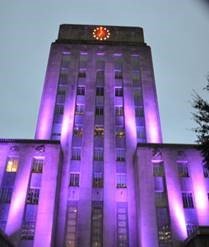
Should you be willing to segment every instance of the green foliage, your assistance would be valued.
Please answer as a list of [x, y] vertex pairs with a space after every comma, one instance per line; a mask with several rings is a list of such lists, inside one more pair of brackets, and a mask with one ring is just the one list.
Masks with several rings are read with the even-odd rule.
[[[209, 102], [201, 97], [196, 93], [195, 92], [193, 99], [193, 108], [195, 109], [195, 113], [193, 114], [195, 122], [197, 123], [197, 127], [194, 130], [197, 136], [197, 143], [201, 144], [199, 147], [203, 157], [203, 164], [207, 167], [209, 168]], [[209, 92], [209, 76], [207, 86], [203, 89]]]

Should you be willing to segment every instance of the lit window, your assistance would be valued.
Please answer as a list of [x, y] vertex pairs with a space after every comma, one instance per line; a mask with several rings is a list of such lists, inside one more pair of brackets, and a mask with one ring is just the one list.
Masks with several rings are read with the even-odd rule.
[[44, 158], [38, 159], [40, 158], [35, 158], [33, 159], [32, 168], [32, 172], [35, 173], [42, 173], [44, 160], [42, 159]]
[[95, 126], [94, 133], [95, 136], [103, 136], [104, 134], [104, 127], [99, 126]]
[[125, 136], [125, 130], [122, 128], [118, 128], [116, 131], [116, 137], [121, 138]]
[[116, 184], [117, 182], [116, 187], [119, 188], [127, 188], [126, 174], [124, 173], [119, 173], [121, 174], [116, 174]]
[[79, 187], [79, 177], [80, 177], [79, 173], [71, 173], [70, 176], [70, 184], [69, 185], [73, 187]]
[[28, 190], [27, 197], [27, 204], [38, 204], [39, 200], [39, 189], [35, 189], [31, 188]]
[[94, 172], [93, 175], [93, 187], [96, 188], [102, 188], [103, 186], [103, 173], [101, 172]]
[[192, 198], [192, 193], [182, 193], [183, 207], [186, 208], [194, 208], [193, 197]]
[[116, 106], [115, 109], [115, 115], [118, 116], [123, 116], [124, 114], [124, 110], [123, 106]]
[[83, 127], [81, 126], [74, 126], [73, 133], [73, 135], [78, 137], [82, 137], [83, 133]]
[[6, 168], [6, 172], [17, 172], [18, 166], [18, 159], [16, 158], [9, 158], [7, 162]]
[[104, 96], [104, 87], [97, 87], [96, 90], [96, 96]]
[[189, 177], [188, 163], [186, 162], [179, 162], [177, 163], [178, 169], [178, 173], [180, 177]]
[[85, 87], [81, 86], [78, 86], [77, 89], [77, 95], [84, 96], [85, 94]]
[[104, 110], [103, 106], [96, 106], [95, 111], [95, 115], [99, 116], [103, 116], [104, 114]]
[[122, 87], [119, 87], [115, 88], [115, 96], [120, 97], [124, 96], [123, 95], [123, 88]]

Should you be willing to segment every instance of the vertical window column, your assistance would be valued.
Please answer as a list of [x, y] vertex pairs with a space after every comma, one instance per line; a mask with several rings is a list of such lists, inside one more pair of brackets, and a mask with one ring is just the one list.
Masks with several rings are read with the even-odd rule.
[[99, 201], [93, 201], [92, 204], [91, 224], [91, 246], [94, 247], [102, 247], [103, 245], [103, 202]]
[[128, 214], [127, 203], [118, 203], [117, 206], [117, 247], [128, 247]]

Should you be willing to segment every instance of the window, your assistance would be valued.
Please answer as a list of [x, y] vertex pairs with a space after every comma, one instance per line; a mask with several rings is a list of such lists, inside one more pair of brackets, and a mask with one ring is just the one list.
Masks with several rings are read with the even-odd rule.
[[78, 137], [82, 137], [83, 133], [83, 127], [81, 126], [74, 126], [73, 133], [73, 135]]
[[63, 54], [62, 59], [62, 65], [61, 63], [62, 68], [65, 68], [69, 67], [70, 61], [70, 54]]
[[123, 106], [116, 106], [115, 109], [115, 115], [118, 116], [123, 116], [124, 114], [124, 110]]
[[189, 223], [186, 225], [187, 231], [188, 236], [192, 235], [193, 233], [197, 231], [198, 226], [194, 224], [190, 223]]
[[163, 162], [154, 162], [153, 165], [153, 176], [164, 176], [164, 169]]
[[137, 107], [138, 106], [142, 105], [142, 96], [140, 92], [141, 91], [135, 91], [134, 94], [134, 103]]
[[85, 87], [81, 86], [78, 86], [77, 89], [77, 95], [84, 96], [85, 94]]
[[186, 162], [179, 162], [177, 163], [178, 169], [178, 173], [180, 177], [189, 177], [188, 163]]
[[66, 84], [68, 80], [68, 74], [67, 73], [63, 73], [63, 71], [60, 75], [59, 80], [59, 84]]
[[59, 115], [63, 115], [64, 111], [64, 106], [62, 105], [58, 105], [58, 103], [55, 107], [55, 114]]
[[205, 178], [209, 178], [209, 171], [208, 167], [204, 166], [203, 167], [203, 173]]
[[40, 158], [35, 158], [33, 159], [32, 168], [32, 172], [35, 173], [42, 173], [43, 169], [43, 165], [44, 161], [43, 158], [39, 159]]
[[70, 186], [75, 187], [79, 187], [79, 177], [80, 177], [79, 173], [71, 173], [70, 176]]
[[78, 77], [81, 78], [85, 78], [86, 76], [86, 72], [85, 71], [81, 71], [78, 73]]
[[103, 136], [104, 134], [104, 127], [100, 126], [95, 126], [94, 133], [95, 136]]
[[192, 193], [182, 193], [183, 205], [184, 208], [194, 208], [193, 200]]
[[123, 95], [123, 88], [122, 87], [119, 87], [115, 88], [115, 96], [120, 97], [124, 96]]
[[95, 148], [94, 151], [94, 160], [97, 161], [103, 161], [103, 148]]
[[104, 79], [104, 71], [102, 70], [98, 70], [96, 73], [96, 80], [97, 82], [105, 80]]
[[122, 162], [125, 161], [125, 149], [116, 149], [116, 161]]
[[95, 115], [98, 116], [103, 116], [104, 114], [104, 110], [103, 106], [96, 106], [95, 111]]
[[26, 203], [29, 204], [38, 204], [39, 200], [39, 189], [37, 189], [29, 188], [27, 195], [27, 199]]
[[81, 158], [81, 149], [79, 148], [72, 148], [72, 155], [71, 159], [74, 160], [80, 160]]
[[59, 88], [57, 93], [57, 97], [56, 102], [62, 104], [65, 102], [65, 98], [66, 94], [65, 90], [61, 88]]
[[124, 203], [118, 203], [117, 208], [117, 246], [120, 247], [120, 246], [124, 247], [128, 247], [128, 220], [127, 205]]
[[75, 113], [77, 115], [83, 115], [84, 113], [84, 105], [82, 104], [76, 104]]
[[115, 79], [122, 79], [123, 78], [122, 73], [121, 71], [115, 71]]
[[170, 243], [171, 241], [171, 235], [170, 224], [169, 220], [168, 209], [166, 208], [157, 208], [157, 216], [158, 234], [158, 238], [160, 243]]
[[155, 192], [164, 192], [165, 190], [165, 182], [164, 177], [155, 176], [154, 179], [154, 186]]
[[138, 117], [144, 117], [144, 111], [142, 107], [136, 107], [135, 110], [135, 116]]
[[92, 204], [91, 225], [91, 246], [94, 247], [102, 247], [103, 239], [103, 207], [102, 202], [100, 202], [94, 201]]
[[35, 227], [35, 221], [26, 221], [24, 222], [23, 223], [21, 233], [21, 239], [24, 240], [32, 240], [34, 239]]
[[121, 138], [125, 136], [125, 132], [124, 128], [117, 128], [116, 133], [116, 137]]
[[137, 134], [137, 138], [140, 139], [145, 139], [145, 131], [144, 126], [136, 126]]
[[119, 188], [127, 188], [126, 175], [125, 173], [119, 173], [121, 174], [116, 174], [116, 183], [117, 181], [116, 187]]
[[11, 201], [12, 194], [13, 190], [12, 188], [8, 188], [4, 187], [6, 188], [1, 188], [0, 191], [0, 203], [10, 203]]
[[102, 188], [103, 186], [103, 173], [101, 172], [94, 172], [93, 175], [93, 187], [96, 188]]
[[16, 158], [9, 158], [7, 161], [6, 168], [6, 172], [17, 172], [18, 166], [18, 159]]
[[96, 90], [96, 96], [104, 96], [104, 87], [97, 87]]
[[66, 235], [66, 240], [65, 238], [66, 245], [64, 246], [71, 247], [75, 247], [76, 245], [76, 234], [78, 211], [77, 206], [69, 205], [68, 204], [67, 216], [67, 220]]

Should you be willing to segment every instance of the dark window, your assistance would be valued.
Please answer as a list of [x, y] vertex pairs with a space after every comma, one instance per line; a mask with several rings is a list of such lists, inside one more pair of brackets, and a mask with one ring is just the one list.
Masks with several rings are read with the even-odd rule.
[[104, 88], [102, 87], [97, 87], [96, 90], [96, 96], [104, 96]]
[[101, 202], [96, 202], [95, 200], [92, 204], [91, 224], [91, 246], [100, 247], [102, 247], [103, 239], [103, 206]]
[[119, 188], [127, 188], [126, 174], [124, 173], [118, 173], [120, 174], [116, 174], [116, 183], [117, 181], [116, 187]]
[[82, 137], [83, 133], [83, 127], [81, 126], [74, 126], [73, 131], [73, 135], [78, 137]]
[[99, 161], [103, 161], [103, 148], [95, 148], [94, 151], [94, 160]]
[[80, 178], [79, 173], [71, 173], [70, 176], [70, 184], [69, 185], [73, 187], [79, 187], [79, 176]]
[[124, 110], [123, 106], [116, 106], [115, 109], [115, 115], [118, 116], [123, 116], [124, 114]]
[[83, 115], [84, 113], [84, 105], [82, 104], [77, 104], [75, 110], [75, 114], [78, 115]]
[[93, 187], [96, 188], [102, 188], [103, 186], [103, 173], [101, 172], [94, 172], [93, 175]]
[[115, 71], [115, 79], [122, 79], [123, 78], [122, 73], [121, 71]]
[[104, 114], [104, 108], [101, 106], [96, 106], [95, 111], [95, 115], [99, 116], [103, 116]]
[[177, 163], [178, 169], [178, 173], [180, 177], [189, 177], [188, 163], [183, 162], [179, 162]]
[[116, 149], [116, 161], [120, 161], [121, 162], [125, 161], [125, 149]]
[[77, 95], [81, 95], [84, 96], [85, 94], [85, 87], [79, 86], [77, 88]]
[[21, 239], [24, 240], [32, 240], [34, 239], [35, 229], [35, 221], [26, 221], [28, 222], [23, 222], [21, 233]]
[[62, 115], [64, 112], [64, 106], [62, 105], [56, 105], [55, 108], [55, 114]]
[[85, 78], [86, 76], [86, 72], [85, 71], [81, 71], [78, 73], [78, 77], [81, 78]]
[[123, 88], [119, 87], [117, 88], [115, 88], [115, 96], [122, 97], [123, 95]]
[[27, 195], [27, 204], [38, 204], [39, 200], [39, 189], [37, 189], [29, 188]]
[[184, 208], [194, 208], [193, 200], [192, 193], [182, 193], [183, 204]]
[[153, 176], [160, 176], [158, 177], [164, 176], [164, 167], [163, 162], [153, 162]]
[[10, 203], [11, 201], [12, 194], [13, 190], [12, 188], [8, 188], [4, 187], [6, 188], [1, 188], [0, 191], [0, 203]]
[[74, 160], [80, 160], [81, 158], [81, 149], [79, 148], [72, 148], [72, 155], [71, 159]]

